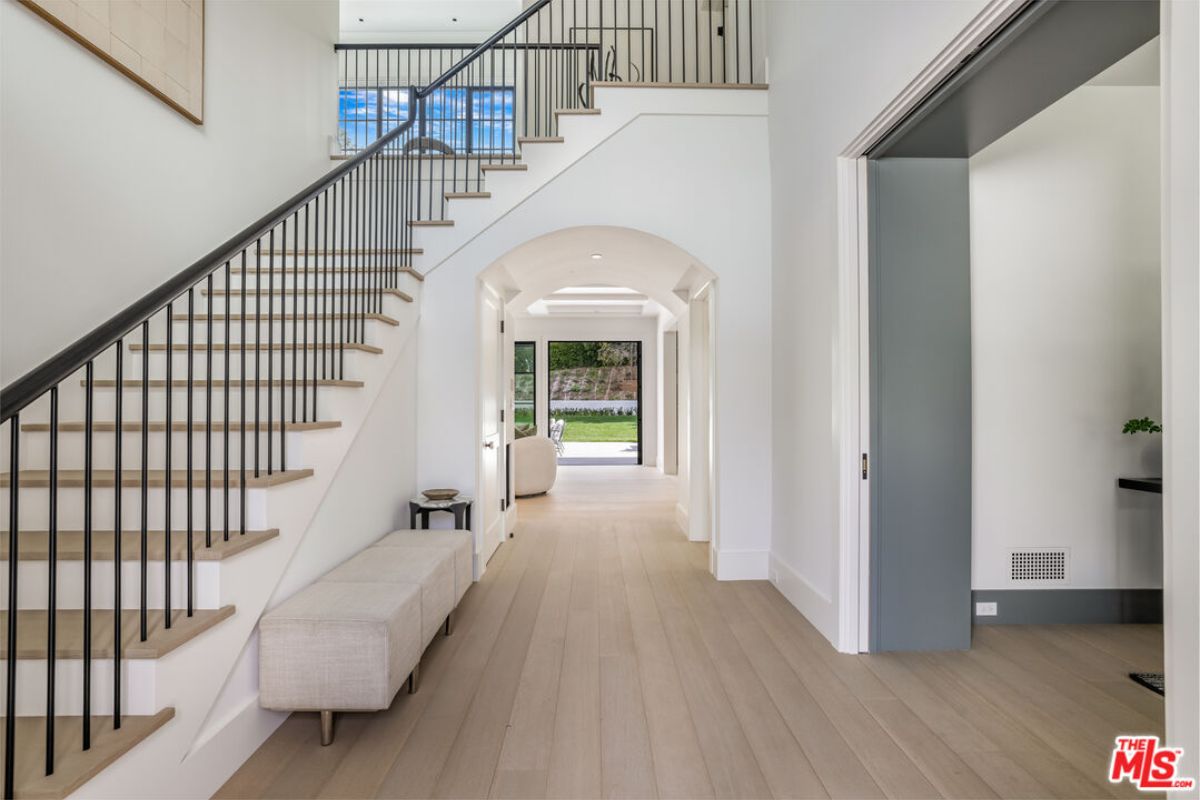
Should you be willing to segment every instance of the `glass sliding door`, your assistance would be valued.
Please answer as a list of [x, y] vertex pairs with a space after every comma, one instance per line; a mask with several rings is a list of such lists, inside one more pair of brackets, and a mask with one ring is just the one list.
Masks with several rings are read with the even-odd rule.
[[641, 341], [550, 341], [548, 345], [548, 395], [551, 438], [559, 444], [559, 463], [564, 465], [609, 464], [641, 464]]
[[536, 413], [536, 342], [515, 342], [514, 347], [514, 426], [518, 436], [536, 433], [537, 420]]

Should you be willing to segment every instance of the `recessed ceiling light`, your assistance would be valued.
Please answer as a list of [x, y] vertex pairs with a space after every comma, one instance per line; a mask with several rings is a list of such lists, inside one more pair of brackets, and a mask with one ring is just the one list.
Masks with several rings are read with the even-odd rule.
[[593, 260], [600, 260], [604, 257], [601, 253], [597, 252], [596, 253], [592, 253], [590, 257]]

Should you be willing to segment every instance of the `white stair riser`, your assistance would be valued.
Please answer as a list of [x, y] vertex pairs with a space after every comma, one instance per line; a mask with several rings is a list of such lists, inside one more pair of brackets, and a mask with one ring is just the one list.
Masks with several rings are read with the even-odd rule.
[[[157, 665], [155, 660], [147, 659], [122, 660], [122, 712], [131, 715], [144, 715], [157, 713]], [[20, 688], [17, 698], [17, 716], [44, 716], [46, 712], [47, 680], [48, 665], [46, 660], [26, 659], [17, 661], [17, 684]], [[83, 712], [83, 659], [55, 659], [55, 716], [80, 716]], [[91, 714], [110, 716], [113, 708], [113, 683], [114, 667], [112, 658], [93, 659], [91, 665]], [[78, 739], [79, 733], [59, 727], [63, 735]], [[6, 713], [4, 695], [0, 692], [0, 713]], [[59, 720], [59, 725], [74, 724]]]
[[[48, 488], [21, 488], [19, 495], [20, 530], [47, 530], [49, 511]], [[83, 530], [83, 488], [60, 488], [58, 492], [58, 526], [60, 530]], [[94, 487], [92, 498], [93, 529], [113, 530], [114, 524], [114, 487]], [[246, 529], [267, 529], [267, 489], [253, 488], [246, 491]], [[121, 490], [122, 503], [121, 530], [141, 529], [140, 487], [126, 487]], [[164, 489], [152, 487], [148, 493], [148, 528], [156, 530], [164, 529]], [[224, 530], [224, 496], [220, 472], [213, 474], [213, 491], [211, 497], [211, 525], [214, 530]], [[171, 491], [172, 530], [186, 526], [186, 503], [188, 490], [174, 487]], [[191, 491], [193, 503], [192, 520], [196, 530], [204, 531], [206, 520], [205, 492], [202, 486]], [[232, 487], [229, 493], [229, 524], [231, 530], [239, 530], [241, 525], [240, 492]], [[0, 520], [8, 520], [10, 489], [0, 490]], [[197, 479], [203, 482], [203, 469], [196, 471]]]
[[[261, 260], [261, 271], [265, 274], [269, 264], [275, 268], [288, 267], [331, 267], [378, 266], [394, 259], [403, 264], [420, 255], [416, 253], [397, 253], [393, 255], [379, 255], [368, 253], [349, 253], [342, 255], [331, 254], [327, 256], [322, 252], [319, 259], [316, 250], [310, 248], [306, 262], [304, 254], [294, 255], [276, 255], [270, 259], [265, 251]], [[230, 274], [231, 280], [236, 280], [240, 274], [255, 274], [256, 264], [253, 251], [248, 254], [245, 272], [240, 271], [241, 265], [240, 258], [234, 262], [235, 269]], [[220, 269], [214, 274], [213, 283], [216, 288], [224, 285], [224, 270]]]
[[[18, 608], [22, 610], [43, 610], [48, 608], [48, 562], [21, 560], [18, 572]], [[220, 607], [220, 562], [198, 561], [193, 564], [193, 607], [197, 609], [216, 609]], [[82, 561], [60, 559], [58, 563], [57, 604], [58, 609], [82, 609], [84, 605], [83, 579], [84, 566]], [[114, 604], [114, 561], [93, 561], [92, 608], [97, 609], [112, 609]], [[140, 563], [136, 561], [122, 561], [122, 609], [140, 609]], [[149, 560], [147, 566], [147, 609], [161, 609], [165, 607], [165, 565], [159, 560]], [[171, 572], [172, 609], [185, 609], [187, 604], [186, 561], [174, 561]], [[4, 572], [0, 577], [0, 609], [7, 609], [8, 585], [7, 562], [3, 561]], [[193, 533], [195, 546], [199, 548], [204, 542], [203, 530]], [[186, 533], [173, 534], [174, 540], [186, 540]], [[214, 532], [214, 542], [223, 534]], [[230, 537], [240, 535], [234, 531]], [[141, 551], [135, 548], [133, 554]]]
[[[361, 334], [365, 332], [365, 342], [377, 345], [384, 322], [367, 318], [364, 325], [359, 319], [348, 317], [343, 319], [314, 321], [310, 320], [281, 320], [277, 317], [269, 324], [265, 316], [257, 325], [254, 316], [247, 317], [244, 338], [240, 319], [236, 314], [229, 322], [227, 338], [224, 318], [213, 318], [211, 341], [221, 343], [228, 341], [239, 343], [244, 339], [251, 348], [257, 337], [264, 346], [272, 335], [275, 342], [334, 343], [350, 341], [351, 326], [357, 326], [356, 331]], [[205, 315], [197, 315], [193, 324], [193, 343], [198, 345], [210, 341]], [[187, 344], [188, 325], [187, 321], [175, 321], [172, 332], [173, 344]], [[166, 335], [162, 328], [156, 328], [152, 334], [152, 342], [165, 343]], [[310, 305], [307, 313], [312, 314], [317, 310]]]
[[[362, 391], [360, 387], [323, 386], [317, 387], [316, 408], [319, 419], [340, 419], [339, 411], [353, 401], [353, 393]], [[115, 387], [95, 388], [93, 400], [93, 419], [109, 421], [115, 419]], [[60, 403], [60, 420], [81, 421], [85, 419], [85, 399], [81, 389], [78, 394], [64, 395]], [[123, 419], [141, 419], [141, 387], [126, 387], [123, 392]], [[149, 418], [158, 421], [166, 420], [166, 388], [151, 386], [149, 390]], [[185, 421], [187, 412], [187, 389], [177, 388], [172, 391], [172, 420]], [[193, 421], [203, 421], [206, 413], [205, 389], [202, 385], [193, 391]], [[215, 385], [211, 394], [214, 420], [224, 420], [225, 392], [220, 385]], [[236, 385], [229, 390], [230, 420], [240, 419], [243, 389]], [[245, 390], [246, 418], [252, 420], [254, 415], [254, 389], [251, 383]], [[261, 385], [258, 402], [261, 422], [265, 420], [268, 400], [266, 385]], [[44, 422], [48, 419], [46, 412], [40, 409], [36, 412], [22, 413], [22, 420]], [[274, 386], [272, 393], [275, 407], [278, 414], [280, 386]], [[313, 409], [312, 385], [308, 384], [308, 398], [310, 417]], [[289, 418], [292, 387], [287, 385]]]
[[[209, 464], [215, 470], [229, 464], [231, 468], [240, 468], [242, 434], [235, 428], [230, 430], [228, 459], [225, 454], [223, 429], [218, 422], [214, 422], [211, 439], [211, 462], [206, 456], [206, 436], [203, 430], [192, 433], [192, 469], [202, 472]], [[21, 447], [21, 464], [23, 469], [49, 469], [49, 432], [23, 432]], [[82, 469], [84, 465], [84, 450], [85, 434], [81, 432], [60, 432], [58, 438], [59, 469]], [[93, 433], [93, 468], [106, 468], [112, 466], [115, 452], [114, 431]], [[319, 435], [325, 431], [287, 432], [283, 436], [289, 468], [309, 466], [304, 457], [304, 440], [306, 436]], [[141, 465], [141, 432], [127, 430], [122, 435], [124, 469], [138, 469]], [[165, 465], [166, 431], [151, 431], [147, 437], [150, 469], [162, 469]], [[187, 467], [187, 434], [181, 430], [171, 435], [173, 469], [179, 470]], [[246, 466], [253, 471], [255, 435], [248, 432], [245, 438]], [[261, 469], [265, 462], [267, 434], [263, 432], [257, 435]], [[280, 432], [272, 431], [271, 436], [277, 459], [280, 445]], [[0, 450], [0, 458], [8, 459], [6, 443]], [[278, 421], [279, 411], [277, 407], [275, 414]], [[261, 420], [265, 427], [266, 416]]]
[[[403, 305], [407, 305], [407, 301], [393, 294], [385, 293], [378, 297], [374, 293], [356, 294], [343, 293], [334, 295], [339, 309], [348, 309], [352, 314], [356, 311], [375, 311], [395, 317], [400, 313]], [[290, 293], [279, 293], [278, 289], [273, 296], [264, 291], [257, 296], [252, 292], [246, 292], [245, 305], [248, 314], [253, 314], [256, 308], [262, 308], [262, 315], [292, 313], [298, 307], [301, 313], [305, 310], [304, 296]], [[228, 308], [233, 314], [240, 315], [243, 299], [239, 291], [231, 295], [215, 295], [210, 299], [214, 315], [222, 313]], [[206, 302], [197, 304], [193, 312], [194, 316], [202, 315], [208, 307], [208, 298], [204, 298]], [[309, 294], [308, 299], [308, 311], [312, 313], [315, 295]], [[137, 341], [139, 335], [135, 334], [131, 341]]]
[[[257, 376], [262, 383], [260, 392], [265, 395], [267, 379], [292, 381], [292, 350], [268, 350], [265, 346], [258, 351], [256, 373], [256, 357], [252, 348], [248, 348], [245, 357], [245, 378], [252, 381]], [[339, 363], [344, 359], [344, 373], [351, 378], [362, 369], [362, 359], [379, 358], [378, 354], [346, 349], [338, 353]], [[128, 351], [125, 355], [124, 375], [128, 379], [141, 379], [144, 351]], [[165, 379], [167, 350], [153, 351], [149, 352], [149, 376], [152, 380]], [[202, 380], [208, 373], [208, 351], [193, 350], [191, 379]], [[188, 379], [187, 350], [173, 351], [172, 380], [184, 380]], [[243, 362], [241, 350], [235, 347], [229, 357], [229, 375], [236, 379], [243, 377]], [[226, 377], [224, 350], [212, 350], [212, 374], [215, 380]], [[102, 376], [108, 379], [112, 378], [111, 371]], [[297, 351], [297, 365], [301, 354]], [[278, 397], [278, 386], [273, 392]]]
[[[250, 272], [244, 275], [236, 274], [231, 276], [231, 291], [239, 292], [244, 284], [248, 294], [253, 294], [256, 286], [264, 292], [273, 286], [275, 290], [297, 287], [301, 290], [318, 291], [324, 295], [323, 304], [333, 302], [331, 297], [338, 295], [335, 290], [343, 287], [351, 289], [373, 288], [379, 286], [394, 288], [407, 292], [413, 289], [416, 278], [403, 271], [376, 267], [360, 271], [356, 265], [344, 269], [334, 266], [326, 268], [323, 264], [319, 269], [283, 272], [278, 265], [273, 276], [264, 269], [261, 274]], [[175, 313], [184, 313], [186, 309], [175, 308]], [[310, 309], [315, 295], [309, 295]], [[218, 288], [224, 289], [223, 279]]]

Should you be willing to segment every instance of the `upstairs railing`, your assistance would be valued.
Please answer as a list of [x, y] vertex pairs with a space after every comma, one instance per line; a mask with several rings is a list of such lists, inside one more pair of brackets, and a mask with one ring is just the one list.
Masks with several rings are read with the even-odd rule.
[[[419, 101], [415, 117], [425, 153], [463, 157], [512, 158], [520, 138], [557, 135], [556, 110], [592, 107], [594, 84], [609, 82], [672, 84], [752, 84], [762, 79], [764, 52], [756, 47], [755, 20], [760, 0], [553, 0], [491, 47], [484, 58], [473, 59], [449, 84]], [[407, 118], [408, 87], [427, 87], [449, 65], [464, 62], [473, 46], [465, 43], [339, 44], [338, 149], [343, 154], [355, 153]]]
[[[605, 82], [752, 83], [763, 74], [752, 36], [757, 0], [539, 0], [479, 46], [339, 46], [346, 161], [72, 345], [0, 391], [0, 457], [9, 467], [0, 477], [0, 504], [8, 520], [4, 796], [13, 798], [18, 778], [55, 770], [59, 535], [70, 531], [83, 547], [81, 721], [81, 749], [92, 748], [94, 726], [92, 675], [95, 621], [111, 616], [112, 727], [122, 727], [122, 535], [128, 531], [137, 545], [137, 635], [141, 642], [195, 614], [194, 566], [197, 551], [246, 534], [254, 523], [246, 493], [289, 477], [288, 431], [321, 419], [327, 389], [354, 377], [348, 363], [354, 351], [369, 350], [368, 322], [381, 321], [406, 297], [399, 287], [414, 254], [414, 228], [423, 221], [441, 220], [448, 197], [481, 190], [487, 169], [515, 166], [523, 142], [556, 135], [559, 112], [591, 108], [595, 84]], [[42, 542], [48, 569], [37, 638], [45, 641], [44, 762], [17, 765], [17, 717], [30, 702], [17, 683], [20, 623], [19, 607], [23, 533]], [[92, 586], [97, 538], [111, 535], [111, 598], [98, 603]], [[151, 543], [161, 537], [163, 614], [149, 613]], [[186, 565], [181, 586], [172, 586], [173, 537], [182, 537]]]

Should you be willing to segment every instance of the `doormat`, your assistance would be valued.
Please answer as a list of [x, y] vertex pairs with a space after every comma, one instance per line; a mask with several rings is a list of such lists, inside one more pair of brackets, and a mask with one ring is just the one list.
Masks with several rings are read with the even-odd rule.
[[1129, 673], [1129, 677], [1135, 682], [1161, 695], [1165, 696], [1165, 681], [1163, 673]]

